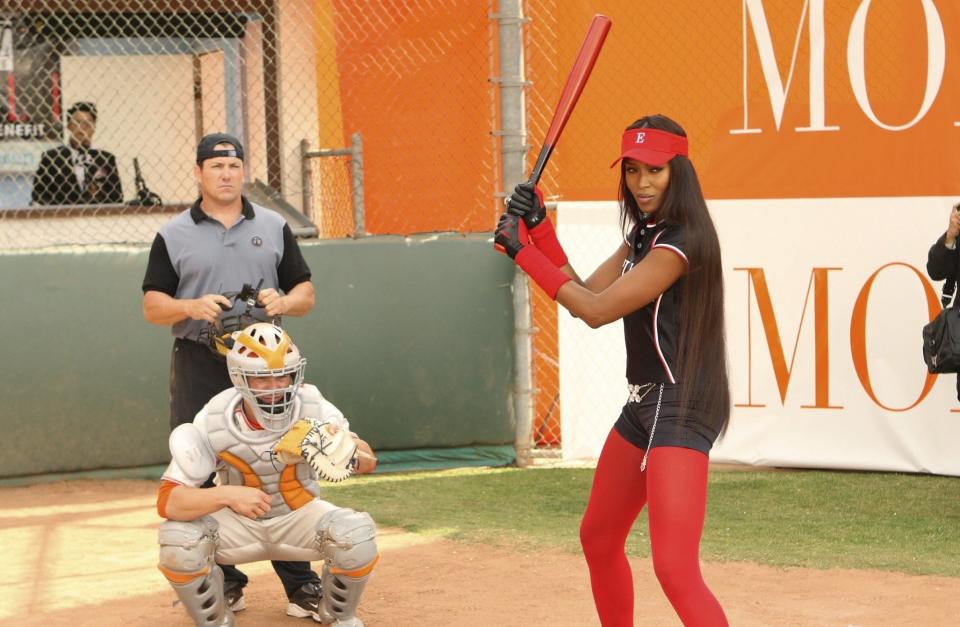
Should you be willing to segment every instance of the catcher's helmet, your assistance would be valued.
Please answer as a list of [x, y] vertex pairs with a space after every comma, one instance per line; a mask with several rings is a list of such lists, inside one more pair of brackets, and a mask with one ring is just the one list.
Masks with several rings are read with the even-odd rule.
[[306, 362], [287, 333], [277, 326], [269, 323], [256, 323], [232, 334], [233, 343], [226, 357], [228, 371], [232, 382], [254, 412], [254, 417], [261, 426], [270, 431], [283, 432], [293, 423], [296, 391], [302, 382]]

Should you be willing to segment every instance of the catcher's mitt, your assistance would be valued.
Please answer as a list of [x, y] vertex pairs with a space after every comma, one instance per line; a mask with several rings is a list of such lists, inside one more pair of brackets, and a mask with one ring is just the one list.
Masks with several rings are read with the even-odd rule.
[[278, 459], [285, 464], [290, 465], [302, 462], [304, 458], [301, 445], [307, 434], [314, 426], [313, 422], [305, 419], [301, 419], [292, 426], [275, 444], [273, 448], [273, 452]]
[[274, 446], [274, 452], [279, 459], [287, 464], [298, 463], [301, 458], [307, 461], [319, 477], [327, 481], [336, 482], [344, 480], [356, 471], [358, 463], [357, 445], [349, 431], [327, 423], [318, 424], [306, 419], [298, 421]]

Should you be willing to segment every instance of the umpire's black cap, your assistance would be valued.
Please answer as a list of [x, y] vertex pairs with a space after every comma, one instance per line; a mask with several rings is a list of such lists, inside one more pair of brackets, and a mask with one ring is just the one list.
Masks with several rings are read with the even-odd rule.
[[[196, 160], [197, 165], [201, 165], [205, 159], [219, 157], [235, 157], [243, 161], [244, 159], [244, 151], [241, 142], [235, 137], [229, 134], [223, 133], [213, 133], [205, 136], [201, 139], [197, 147]], [[214, 149], [219, 144], [230, 144], [234, 149]]]

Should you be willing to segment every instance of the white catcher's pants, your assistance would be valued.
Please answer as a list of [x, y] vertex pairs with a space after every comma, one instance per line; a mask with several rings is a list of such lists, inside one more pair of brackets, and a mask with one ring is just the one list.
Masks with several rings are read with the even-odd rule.
[[317, 524], [323, 515], [339, 508], [328, 502], [317, 498], [300, 508], [282, 516], [257, 521], [240, 515], [227, 507], [210, 514], [219, 524], [219, 542], [215, 556], [217, 563], [233, 565], [266, 560], [299, 561], [318, 561], [323, 559], [316, 541], [318, 533]]

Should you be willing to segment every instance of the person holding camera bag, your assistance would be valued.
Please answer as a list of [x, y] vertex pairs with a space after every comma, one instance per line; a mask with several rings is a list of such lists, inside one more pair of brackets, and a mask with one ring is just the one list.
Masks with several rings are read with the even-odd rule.
[[[945, 296], [953, 296], [956, 288], [956, 282], [960, 273], [960, 252], [958, 252], [958, 239], [960, 239], [960, 202], [951, 208], [947, 230], [929, 249], [926, 270], [931, 279], [935, 281], [946, 280], [943, 292]], [[960, 400], [960, 375], [958, 375], [957, 384], [957, 390], [958, 400]], [[945, 309], [951, 302], [946, 298], [942, 298]], [[945, 371], [957, 371], [952, 368]], [[944, 324], [948, 323], [945, 319]]]

